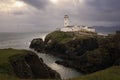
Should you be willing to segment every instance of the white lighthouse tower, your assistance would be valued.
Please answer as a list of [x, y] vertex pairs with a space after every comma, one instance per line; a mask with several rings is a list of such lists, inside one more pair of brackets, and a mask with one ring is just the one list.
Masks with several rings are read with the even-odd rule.
[[95, 29], [92, 27], [90, 27], [82, 25], [70, 25], [69, 18], [68, 14], [67, 16], [66, 14], [64, 17], [64, 27], [60, 29], [60, 31], [67, 32], [95, 32]]
[[64, 27], [70, 26], [69, 25], [69, 17], [70, 16], [66, 15], [64, 17]]

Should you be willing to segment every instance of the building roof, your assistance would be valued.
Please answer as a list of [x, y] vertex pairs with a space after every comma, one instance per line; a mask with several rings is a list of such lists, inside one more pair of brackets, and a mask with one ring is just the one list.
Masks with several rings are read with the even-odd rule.
[[69, 18], [69, 16], [67, 15], [65, 15], [64, 18]]

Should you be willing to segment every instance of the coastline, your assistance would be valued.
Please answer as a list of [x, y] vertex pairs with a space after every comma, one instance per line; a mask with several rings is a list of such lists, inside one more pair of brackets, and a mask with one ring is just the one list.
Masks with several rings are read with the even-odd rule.
[[[111, 44], [111, 40], [114, 40], [114, 44], [117, 46], [120, 46], [116, 44], [119, 42], [119, 32], [119, 31], [112, 35], [111, 36], [109, 35], [105, 37], [100, 35], [94, 34], [89, 35], [85, 34], [80, 34], [80, 35], [76, 33], [71, 33], [58, 31], [54, 31], [47, 35], [44, 42], [39, 40], [40, 39], [34, 39], [31, 43], [30, 48], [32, 48], [38, 50], [39, 53], [39, 47], [40, 49], [45, 46], [45, 53], [50, 54], [63, 59], [64, 60], [59, 60], [55, 62], [59, 64], [67, 67], [71, 67], [76, 69], [81, 72], [86, 73], [91, 73], [108, 68], [108, 67], [112, 66], [117, 59], [119, 59], [119, 55], [116, 51], [117, 47], [114, 46], [115, 50], [113, 50], [118, 57], [114, 56], [112, 56], [115, 60], [114, 61], [111, 57], [111, 55], [113, 53], [109, 52], [109, 48], [110, 47], [112, 46], [107, 46], [109, 47], [108, 48], [104, 47], [110, 44]], [[44, 45], [39, 44], [39, 42], [42, 43], [44, 43]], [[108, 42], [110, 43], [106, 43], [106, 40], [110, 41]], [[96, 62], [97, 59], [100, 62]], [[91, 70], [92, 66], [94, 68]], [[118, 37], [114, 37], [117, 36], [118, 36]], [[116, 40], [117, 38], [117, 42]], [[97, 57], [94, 57], [95, 56]], [[101, 65], [103, 66], [100, 66]]]
[[[40, 33], [34, 32], [36, 33], [26, 33], [24, 34], [23, 32], [21, 36], [21, 33], [16, 34], [14, 33], [15, 34], [8, 33], [10, 34], [5, 33], [0, 35], [1, 38], [2, 37], [2, 40], [1, 42], [0, 40], [0, 45], [1, 43], [0, 48], [3, 49], [10, 48], [10, 47], [12, 48], [21, 50], [22, 49], [30, 50], [31, 51], [31, 49], [29, 47], [30, 44], [33, 38], [40, 38], [38, 37], [44, 38], [46, 35], [47, 34], [51, 32], [44, 33], [46, 34]], [[39, 57], [43, 57], [44, 62], [45, 60], [45, 64], [46, 64], [54, 70], [55, 70], [60, 73], [62, 79], [66, 79], [75, 77], [79, 77], [81, 74], [76, 71], [76, 70], [62, 66], [63, 65], [58, 65], [54, 62], [59, 59], [48, 54], [42, 54], [38, 53], [35, 51], [35, 52]], [[49, 60], [46, 60], [47, 57]], [[33, 51], [34, 53], [34, 50], [32, 50]], [[3, 38], [2, 36], [4, 36]]]
[[[74, 57], [70, 58], [70, 56], [68, 60], [68, 55], [66, 58], [65, 55], [63, 59], [63, 56], [60, 55], [63, 60], [55, 60], [58, 61], [71, 60], [75, 60], [76, 63], [76, 61], [79, 57], [76, 59]], [[54, 63], [55, 61], [53, 61], [53, 62], [51, 65], [52, 67], [57, 65], [55, 63]], [[49, 54], [47, 55], [53, 55], [53, 53], [47, 52], [49, 53], [45, 54], [45, 55]], [[58, 57], [58, 54], [61, 54], [59, 53], [55, 54], [54, 56]], [[60, 65], [56, 67], [57, 70], [59, 66], [62, 66]], [[41, 53], [36, 53], [39, 55], [40, 54], [41, 56]], [[32, 36], [31, 39], [33, 39]], [[69, 62], [65, 63], [68, 64], [68, 63]], [[52, 66], [53, 63], [55, 64], [53, 65]], [[36, 38], [38, 37], [37, 35]], [[62, 63], [64, 63], [63, 61]], [[69, 67], [68, 65], [67, 67]], [[74, 68], [73, 66], [72, 68]], [[111, 36], [112, 36], [112, 35], [111, 34]], [[45, 36], [44, 35], [44, 37], [45, 37]], [[69, 46], [70, 46], [70, 45], [69, 44]], [[60, 49], [60, 48], [59, 47], [59, 49]], [[55, 51], [55, 53], [56, 53], [56, 52]], [[44, 53], [43, 52], [43, 54], [44, 54]], [[71, 54], [71, 56], [72, 56], [72, 55]], [[70, 63], [71, 63], [71, 62], [70, 61]], [[66, 67], [66, 69], [67, 69], [67, 68]], [[71, 76], [71, 78], [72, 78], [72, 77]]]

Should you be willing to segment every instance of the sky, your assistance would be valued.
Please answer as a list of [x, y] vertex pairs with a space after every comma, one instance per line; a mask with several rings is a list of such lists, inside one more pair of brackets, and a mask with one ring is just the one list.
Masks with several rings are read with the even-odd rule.
[[49, 31], [54, 30], [57, 28], [62, 28], [63, 26], [63, 19], [65, 14], [69, 15], [70, 19], [70, 24], [73, 25], [80, 24], [78, 25], [82, 25], [95, 26], [93, 25], [102, 26], [107, 26], [120, 25], [120, 0], [0, 0], [0, 32], [25, 32], [44, 31]]

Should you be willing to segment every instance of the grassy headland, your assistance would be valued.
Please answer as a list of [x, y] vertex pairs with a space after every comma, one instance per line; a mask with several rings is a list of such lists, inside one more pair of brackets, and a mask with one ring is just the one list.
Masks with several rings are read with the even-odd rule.
[[[120, 76], [119, 78], [120, 72], [119, 74], [120, 66], [119, 68], [120, 62], [120, 31], [117, 31], [116, 34], [114, 34], [106, 36], [102, 36], [95, 34], [91, 33], [67, 32], [55, 31], [53, 32], [52, 32], [46, 36], [44, 44], [45, 44], [44, 49], [45, 52], [61, 58], [64, 60], [60, 61], [56, 61], [57, 64], [59, 64], [63, 65], [67, 67], [75, 68], [77, 70], [86, 74], [91, 74], [78, 78], [75, 79], [79, 80], [119, 80]], [[34, 45], [33, 49], [37, 48], [35, 46], [37, 43]], [[39, 39], [38, 42], [40, 41]], [[118, 67], [113, 67], [116, 66]], [[39, 45], [41, 45], [40, 43]], [[94, 73], [95, 72], [97, 73]]]
[[50, 68], [45, 64], [44, 63], [41, 57], [40, 59], [34, 52], [26, 50], [22, 50], [10, 49], [0, 49], [0, 80], [12, 80], [27, 79], [60, 79], [60, 75], [55, 71]]
[[120, 80], [120, 66], [115, 66], [113, 67], [100, 71], [87, 75], [77, 78], [71, 79], [68, 80]]
[[[97, 34], [89, 33], [83, 34], [76, 32], [63, 32], [59, 31], [55, 31], [51, 33], [46, 36], [45, 40], [47, 43], [49, 39], [50, 39], [57, 42], [61, 43], [65, 43], [71, 41], [69, 40], [73, 40], [77, 38], [80, 39], [78, 38], [83, 39], [85, 39], [86, 38], [95, 36]], [[80, 36], [80, 34], [81, 34], [81, 35]]]
[[15, 80], [19, 78], [14, 74], [14, 71], [11, 64], [10, 63], [10, 59], [9, 58], [16, 55], [20, 55], [18, 56], [24, 55], [28, 53], [28, 51], [24, 50], [20, 50], [6, 49], [0, 49], [0, 80], [5, 80], [9, 79], [10, 80]]

